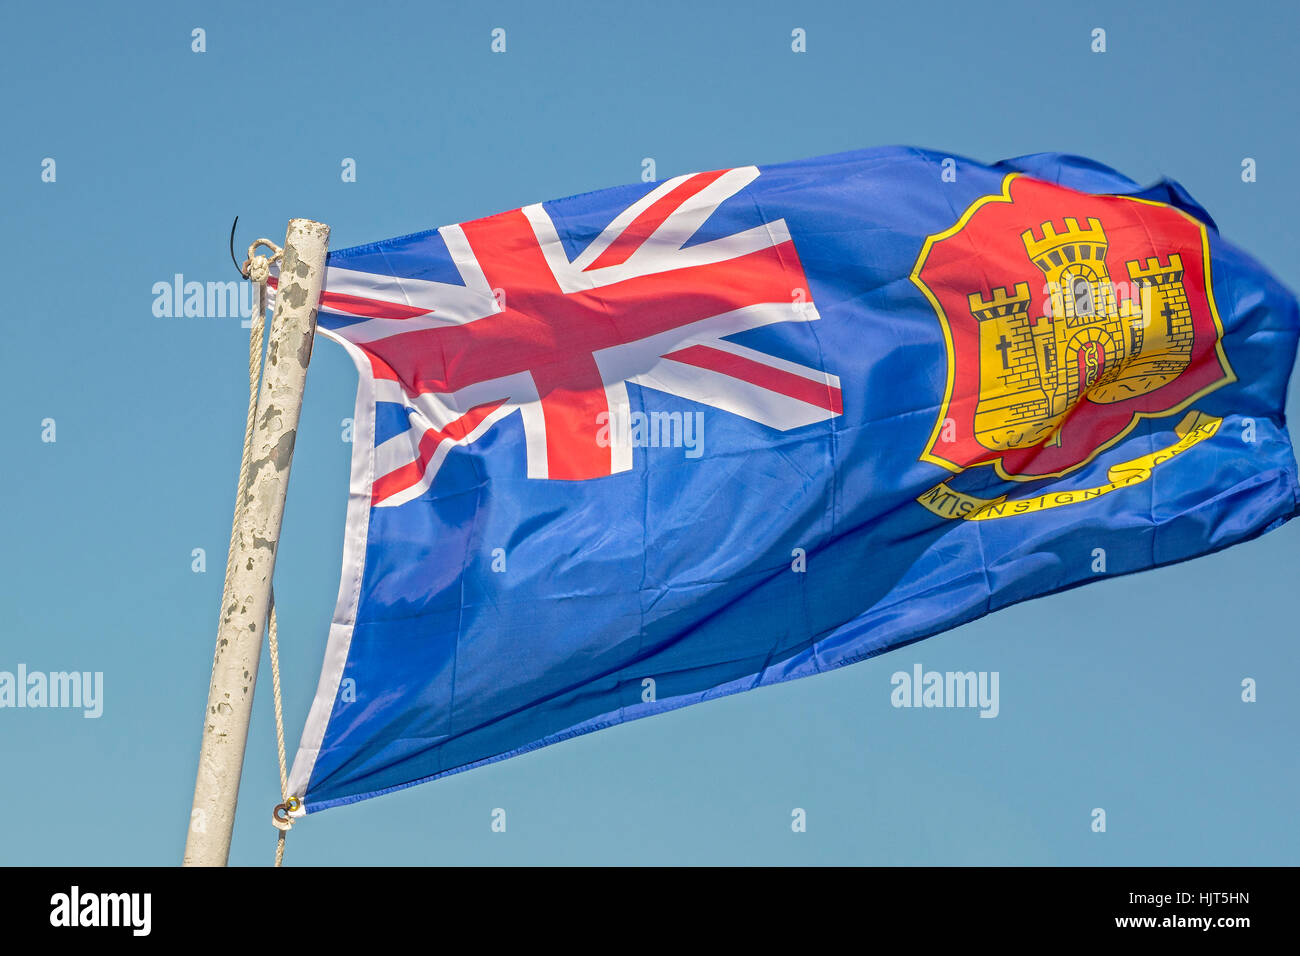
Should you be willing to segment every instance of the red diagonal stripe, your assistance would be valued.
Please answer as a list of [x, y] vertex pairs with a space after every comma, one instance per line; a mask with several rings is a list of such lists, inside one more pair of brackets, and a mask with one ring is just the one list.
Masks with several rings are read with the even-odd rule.
[[[429, 314], [435, 310], [341, 293], [330, 292], [326, 290], [321, 294], [320, 307], [334, 311], [371, 318], [398, 319], [406, 319]], [[274, 289], [278, 287], [278, 277], [273, 275], [268, 278], [268, 286]]]
[[701, 345], [696, 345], [662, 356], [665, 358], [703, 369], [714, 371], [821, 408], [840, 415], [843, 411], [841, 390], [824, 382], [814, 381], [723, 350]]
[[324, 308], [372, 318], [399, 319], [406, 319], [429, 314], [434, 310], [340, 293], [324, 291], [321, 298], [321, 307]]
[[657, 200], [637, 216], [585, 271], [624, 263], [641, 244], [678, 208], [687, 200], [724, 175], [727, 169], [711, 172], [696, 174]]
[[372, 505], [377, 504], [389, 497], [417, 483], [423, 475], [434, 453], [443, 441], [461, 441], [489, 415], [503, 404], [504, 399], [476, 406], [440, 430], [431, 428], [425, 431], [419, 442], [417, 459], [376, 479], [372, 488]]

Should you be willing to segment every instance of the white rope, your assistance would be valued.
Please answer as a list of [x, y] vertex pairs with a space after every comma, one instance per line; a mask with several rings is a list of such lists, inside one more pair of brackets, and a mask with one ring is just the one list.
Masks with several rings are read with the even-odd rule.
[[[256, 284], [254, 311], [250, 341], [249, 376], [249, 398], [236, 504], [223, 595], [223, 606], [228, 606], [231, 573], [238, 529], [246, 498], [258, 393], [262, 375], [267, 301], [267, 284], [271, 264], [281, 258], [282, 250], [269, 240], [262, 238], [250, 245], [242, 273]], [[279, 831], [276, 848], [275, 867], [283, 866], [286, 832], [293, 822], [286, 812], [282, 817], [280, 812], [289, 802], [280, 677], [275, 603], [273, 588], [270, 592], [267, 633], [272, 675], [278, 758], [282, 803], [272, 817]], [[271, 256], [255, 255], [257, 248], [263, 245], [274, 251]]]
[[[286, 762], [286, 756], [282, 710], [281, 688], [278, 655], [277, 628], [273, 588], [270, 597], [268, 633], [270, 660], [272, 668], [273, 689], [278, 761], [282, 800], [286, 805], [289, 799]], [[282, 867], [287, 827], [278, 831], [275, 866]], [[286, 817], [286, 822], [291, 826], [291, 821]]]

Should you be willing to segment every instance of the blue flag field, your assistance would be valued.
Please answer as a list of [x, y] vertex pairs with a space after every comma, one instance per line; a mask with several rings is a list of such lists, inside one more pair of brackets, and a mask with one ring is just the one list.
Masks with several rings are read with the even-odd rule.
[[359, 372], [343, 575], [318, 689], [289, 781], [309, 813], [420, 783], [640, 717], [843, 666], [950, 629], [1002, 607], [1108, 576], [1168, 565], [1251, 539], [1297, 514], [1300, 486], [1282, 411], [1300, 328], [1295, 297], [1250, 256], [1222, 238], [1210, 216], [1173, 180], [1145, 188], [1092, 160], [1047, 153], [986, 165], [896, 146], [769, 166], [738, 167], [607, 189], [329, 254], [318, 330], [347, 349]]

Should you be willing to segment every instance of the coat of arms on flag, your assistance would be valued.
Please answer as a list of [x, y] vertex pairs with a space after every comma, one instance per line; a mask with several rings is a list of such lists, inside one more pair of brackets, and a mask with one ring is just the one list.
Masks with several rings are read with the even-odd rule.
[[[1174, 414], [1210, 391], [1234, 380], [1222, 346], [1222, 330], [1211, 285], [1206, 224], [1170, 205], [1121, 196], [1086, 196], [1010, 172], [998, 194], [979, 198], [949, 230], [927, 238], [912, 276], [933, 304], [943, 326], [949, 369], [944, 402], [923, 458], [955, 471], [975, 465], [993, 465], [1002, 477], [1029, 480], [1071, 472], [1130, 431], [1141, 418]], [[973, 274], [969, 263], [974, 249], [979, 251], [980, 271]]]

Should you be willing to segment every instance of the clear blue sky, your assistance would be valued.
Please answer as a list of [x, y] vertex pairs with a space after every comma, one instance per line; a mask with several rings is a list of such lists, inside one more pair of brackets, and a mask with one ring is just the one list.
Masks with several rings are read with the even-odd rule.
[[[1280, 3], [1011, 4], [818, 2], [394, 3], [20, 4], [7, 10], [0, 48], [5, 149], [0, 151], [5, 279], [0, 669], [103, 671], [104, 716], [92, 721], [71, 710], [0, 710], [0, 863], [175, 864], [182, 856], [211, 659], [246, 398], [246, 333], [235, 319], [154, 317], [152, 286], [157, 281], [233, 279], [226, 234], [237, 213], [242, 244], [261, 234], [279, 240], [293, 215], [328, 221], [338, 248], [640, 178], [642, 158], [653, 157], [661, 176], [898, 142], [988, 161], [1047, 149], [1087, 154], [1141, 181], [1176, 177], [1214, 214], [1224, 234], [1299, 288], [1296, 8]], [[601, 732], [405, 792], [311, 816], [289, 835], [288, 863], [1294, 864], [1300, 861], [1296, 758], [1300, 521], [1233, 551], [1031, 602], [867, 663]], [[313, 695], [338, 582], [349, 458], [339, 423], [351, 414], [356, 376], [342, 349], [322, 341], [313, 357], [276, 580], [291, 751]], [[263, 664], [231, 862], [266, 865], [274, 853], [269, 811], [278, 799], [269, 671]], [[889, 676], [918, 662], [927, 669], [1000, 671], [1001, 715], [981, 721], [972, 710], [893, 710]], [[489, 52], [492, 28], [506, 29], [507, 53]], [[1107, 30], [1107, 53], [1090, 53], [1092, 28]], [[1241, 703], [1244, 677], [1258, 680], [1258, 703]], [[1107, 833], [1090, 830], [1092, 807], [1107, 809]], [[489, 831], [494, 807], [507, 809], [507, 833]], [[807, 833], [791, 833], [792, 808], [807, 810]], [[1241, 182], [1242, 158], [1258, 161], [1258, 182]], [[206, 548], [207, 573], [191, 572], [191, 549]], [[793, 28], [807, 30], [807, 53], [790, 51]], [[357, 160], [357, 183], [340, 181], [343, 158]], [[191, 53], [193, 28], [205, 28], [207, 53]], [[57, 182], [41, 182], [43, 158], [56, 159]], [[40, 441], [44, 418], [56, 419], [57, 442]]]

